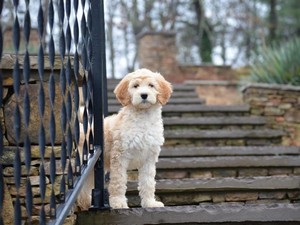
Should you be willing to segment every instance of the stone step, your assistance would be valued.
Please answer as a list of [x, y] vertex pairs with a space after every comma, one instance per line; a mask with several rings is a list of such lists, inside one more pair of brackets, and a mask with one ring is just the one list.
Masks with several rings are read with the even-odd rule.
[[[188, 92], [182, 91], [179, 91], [172, 93], [171, 99], [182, 98], [197, 98], [198, 96], [199, 95], [195, 92]], [[115, 99], [115, 94], [112, 92], [108, 92], [107, 95], [108, 99]]]
[[[234, 106], [208, 105], [191, 104], [187, 105], [185, 104], [173, 105], [168, 105], [167, 103], [167, 105], [163, 107], [162, 112], [164, 117], [190, 117], [195, 116], [193, 117], [206, 116], [242, 116], [249, 115], [249, 109], [250, 111], [249, 105], [232, 105]], [[119, 111], [120, 107], [118, 106], [110, 106], [109, 104], [108, 109], [110, 113], [115, 113]]]
[[[204, 191], [208, 192], [223, 191], [241, 191], [262, 190], [266, 190], [270, 191], [275, 190], [295, 190], [300, 191], [299, 186], [300, 180], [300, 176], [262, 176], [264, 177], [257, 176], [259, 177], [241, 178], [233, 178], [229, 177], [221, 178], [214, 178], [192, 179], [162, 179], [156, 181], [156, 193], [184, 192], [195, 192]], [[127, 192], [137, 192], [137, 182], [133, 181], [129, 181], [127, 187]]]
[[[242, 152], [237, 152], [238, 147], [227, 146], [228, 150], [228, 153], [223, 153], [227, 150], [221, 150], [221, 148], [213, 147], [214, 152], [211, 154], [208, 149], [200, 153], [195, 153], [195, 151], [187, 151], [187, 154], [178, 152], [174, 154], [169, 153], [165, 154], [166, 150], [162, 150], [160, 158], [157, 164], [157, 168], [156, 179], [172, 179], [195, 178], [229, 177], [241, 177], [264, 176], [269, 176], [280, 175], [287, 176], [300, 174], [300, 158], [299, 149], [294, 148], [282, 147], [281, 149], [274, 147], [275, 152], [273, 153], [268, 152], [269, 148], [271, 151], [271, 146], [257, 148], [240, 146], [244, 149]], [[130, 180], [137, 180], [138, 175], [137, 171], [129, 171], [128, 174]], [[258, 153], [253, 153], [254, 148], [255, 149], [261, 152]], [[287, 149], [286, 153], [282, 152]]]
[[261, 167], [300, 167], [300, 156], [213, 156], [209, 157], [190, 157], [184, 158], [180, 157], [172, 158], [160, 158], [157, 164], [158, 169], [185, 169], [206, 168], [204, 169], [211, 168], [247, 168], [252, 167], [250, 168]]
[[164, 118], [164, 123], [165, 129], [187, 129], [185, 128], [194, 129], [231, 129], [239, 127], [240, 128], [251, 129], [265, 125], [266, 121], [263, 117], [251, 116], [229, 116], [225, 117], [220, 116], [218, 117], [200, 117], [196, 118], [192, 117], [183, 117], [175, 118], [177, 117], [168, 118]]
[[164, 132], [165, 136], [165, 138], [174, 139], [172, 138], [181, 139], [222, 139], [226, 138], [230, 139], [230, 138], [234, 139], [249, 138], [249, 139], [254, 138], [276, 138], [280, 137], [285, 134], [285, 132], [280, 130], [267, 129], [255, 130], [204, 130], [186, 129], [182, 129], [180, 130], [167, 130]]
[[291, 204], [287, 203], [275, 204], [254, 204], [232, 203], [221, 203], [217, 204], [207, 203], [201, 203], [200, 205], [190, 206], [180, 206], [156, 208], [140, 208], [122, 209], [102, 211], [87, 211], [78, 213], [77, 218], [77, 225], [94, 225], [99, 224], [100, 220], [102, 225], [114, 224], [133, 225], [154, 224], [188, 224], [193, 225], [197, 224], [210, 225], [231, 225], [235, 224], [246, 225], [295, 225], [300, 223], [300, 203]]
[[277, 145], [281, 143], [281, 138], [285, 133], [279, 130], [266, 129], [254, 130], [245, 130], [239, 129], [229, 130], [218, 130], [220, 129], [212, 130], [207, 130], [185, 129], [179, 130], [164, 130], [165, 142], [165, 146], [187, 145], [194, 146], [203, 146], [236, 145], [243, 145], [247, 146], [252, 145]]
[[274, 156], [285, 155], [296, 156], [300, 155], [300, 146], [203, 146], [174, 146], [171, 147], [163, 146], [160, 155], [161, 158], [169, 157], [192, 157], [203, 156], [201, 157], [208, 156], [269, 156], [267, 155]]
[[[171, 98], [168, 103], [170, 105], [187, 104], [204, 104], [206, 100], [198, 98]], [[108, 99], [108, 105], [112, 106], [116, 106], [120, 107], [121, 106], [119, 102], [115, 99]]]
[[[156, 195], [166, 206], [175, 205], [197, 205], [202, 202], [238, 202], [251, 203], [266, 202], [270, 203], [279, 202], [291, 203], [296, 202], [300, 199], [300, 190], [299, 188], [300, 176], [266, 176], [258, 177], [240, 177], [238, 178], [226, 177], [195, 179], [164, 179], [156, 181]], [[130, 206], [139, 206], [140, 201], [137, 190], [137, 182], [133, 181], [129, 181], [128, 184], [127, 194]]]
[[[173, 90], [173, 92], [183, 92], [181, 91], [188, 92], [195, 92], [195, 86], [182, 84], [172, 84]], [[118, 83], [119, 83], [120, 80], [116, 81], [118, 82], [109, 82], [108, 80], [107, 88], [108, 92], [113, 92], [113, 91]]]

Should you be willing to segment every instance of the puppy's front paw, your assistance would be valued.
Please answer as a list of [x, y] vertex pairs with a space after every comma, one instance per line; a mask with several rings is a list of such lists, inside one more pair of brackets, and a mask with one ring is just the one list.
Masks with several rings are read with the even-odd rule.
[[110, 207], [114, 209], [127, 208], [128, 208], [127, 201], [126, 197], [110, 197], [109, 199]]
[[154, 200], [150, 200], [142, 201], [141, 205], [142, 205], [143, 208], [152, 207], [150, 208], [159, 207], [164, 207], [164, 204], [162, 202], [158, 201], [157, 202], [154, 198]]

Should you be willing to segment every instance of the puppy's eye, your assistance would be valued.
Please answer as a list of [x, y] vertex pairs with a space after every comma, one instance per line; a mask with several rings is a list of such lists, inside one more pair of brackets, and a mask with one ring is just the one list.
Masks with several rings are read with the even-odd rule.
[[136, 84], [132, 87], [137, 88], [140, 86], [137, 84]]
[[154, 88], [154, 85], [150, 83], [149, 86], [149, 87]]

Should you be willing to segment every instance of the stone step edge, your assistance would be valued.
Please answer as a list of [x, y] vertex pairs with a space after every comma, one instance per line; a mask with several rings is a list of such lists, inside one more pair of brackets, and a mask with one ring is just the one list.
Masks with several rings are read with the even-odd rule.
[[[202, 99], [198, 97], [194, 97], [196, 98], [171, 98], [168, 102], [169, 106], [170, 105], [174, 104], [172, 105], [189, 104], [202, 104], [206, 102], [205, 99]], [[109, 99], [108, 100], [108, 104], [111, 105], [120, 105], [120, 104], [116, 98], [111, 98]]]
[[182, 129], [179, 129], [175, 130], [166, 130], [164, 131], [164, 135], [166, 139], [227, 139], [225, 138], [232, 139], [254, 138], [258, 139], [271, 138], [279, 138], [286, 134], [285, 133], [285, 132], [280, 130], [266, 129], [243, 130], [239, 129], [229, 130], [224, 129], [208, 130]]
[[[195, 90], [196, 90], [194, 86], [190, 85], [172, 85], [173, 87], [173, 92], [195, 92]], [[116, 84], [111, 84], [107, 85], [107, 91], [109, 92], [113, 92], [116, 86], [117, 86], [117, 82]]]
[[162, 147], [162, 151], [160, 153], [160, 158], [169, 157], [186, 157], [209, 156], [263, 156], [269, 155], [273, 156], [286, 155], [300, 155], [300, 146], [209, 146], [205, 147], [201, 146], [186, 146], [182, 147], [176, 146], [169, 147], [165, 146], [166, 147]]
[[275, 222], [288, 222], [300, 222], [300, 203], [290, 204], [286, 204], [282, 203], [278, 204], [254, 204], [232, 203], [220, 203], [216, 204], [202, 203], [200, 205], [194, 206], [179, 206], [156, 208], [142, 208], [120, 209], [101, 211], [87, 211], [79, 213], [77, 219], [77, 225], [83, 225], [87, 224], [92, 225], [96, 225], [100, 221], [104, 224], [142, 225], [143, 224], [180, 224], [203, 223], [239, 223], [244, 224], [244, 222]]
[[257, 168], [276, 167], [278, 168], [283, 167], [300, 167], [300, 156], [214, 156], [210, 157], [190, 157], [184, 158], [180, 157], [172, 158], [160, 158], [157, 164], [157, 169], [192, 169], [207, 168], [205, 169], [212, 168], [248, 168], [253, 167]]
[[264, 117], [254, 116], [204, 116], [202, 117], [178, 117], [180, 118], [169, 117], [163, 119], [164, 125], [174, 125], [172, 126], [181, 125], [263, 125], [266, 123], [266, 119]]
[[[217, 157], [226, 156], [278, 156], [283, 155], [296, 156], [300, 156], [300, 147], [296, 146], [214, 146], [202, 147], [204, 146], [188, 147], [190, 146], [181, 147], [175, 146], [177, 147], [162, 147], [162, 151], [160, 153], [160, 159], [165, 158], [175, 158], [180, 157], [184, 158], [191, 157], [202, 157], [219, 156]], [[13, 165], [16, 150], [20, 148], [21, 160], [23, 164], [25, 159], [23, 147], [11, 146], [3, 146], [4, 149], [2, 157], [0, 161], [3, 165]], [[31, 145], [31, 152], [32, 158], [37, 159], [40, 157], [40, 151], [38, 145]], [[52, 146], [45, 146], [45, 158], [50, 159], [52, 151]], [[60, 159], [61, 146], [54, 146], [53, 150], [57, 159]]]
[[[162, 108], [162, 112], [169, 113], [249, 113], [250, 108], [249, 105], [234, 105], [230, 106], [222, 105], [209, 105], [189, 104], [188, 106], [183, 104], [181, 105], [168, 105], [168, 104]], [[119, 111], [120, 107], [118, 106], [108, 106], [110, 112], [115, 112]]]
[[[190, 97], [195, 98], [199, 96], [196, 92], [186, 92], [182, 91], [184, 92], [178, 92], [172, 93], [171, 98], [171, 99], [174, 98], [181, 98], [186, 97], [184, 98]], [[108, 94], [107, 92], [107, 97], [111, 99], [114, 98], [115, 98], [115, 94], [111, 92], [109, 92]]]
[[[156, 193], [184, 192], [207, 191], [245, 191], [262, 190], [266, 191], [281, 190], [299, 190], [300, 176], [267, 176], [263, 177], [254, 177], [234, 178], [230, 177], [220, 178], [211, 178], [195, 179], [191, 178], [181, 179], [161, 179], [156, 181]], [[137, 181], [129, 181], [127, 185], [127, 192], [137, 192]]]
[[206, 86], [210, 85], [215, 86], [236, 86], [240, 84], [240, 82], [236, 81], [218, 80], [185, 80], [183, 84], [187, 86], [195, 87], [196, 86]]
[[[173, 90], [195, 90], [195, 86], [194, 88], [193, 85], [181, 83], [174, 83], [176, 84], [172, 84]], [[121, 80], [114, 80], [116, 81], [107, 80], [107, 89], [114, 89], [116, 86]]]

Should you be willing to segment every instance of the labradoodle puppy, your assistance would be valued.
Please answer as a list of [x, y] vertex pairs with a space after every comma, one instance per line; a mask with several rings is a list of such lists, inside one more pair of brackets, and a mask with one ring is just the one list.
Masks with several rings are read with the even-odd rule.
[[[172, 92], [172, 86], [158, 73], [154, 73], [147, 69], [140, 69], [125, 76], [117, 86], [114, 91], [118, 100], [123, 105], [119, 113], [105, 118], [104, 125], [105, 149], [105, 167], [106, 171], [110, 171], [110, 180], [108, 188], [109, 194], [109, 203], [112, 208], [128, 208], [127, 201], [125, 195], [127, 187], [127, 170], [138, 169], [138, 188], [142, 207], [164, 207], [163, 203], [155, 200], [155, 184], [156, 164], [162, 146], [164, 142], [162, 118], [161, 113], [162, 105], [166, 104], [170, 97]], [[90, 203], [90, 195], [93, 184], [93, 175], [84, 187], [78, 200], [79, 206], [86, 209]]]

